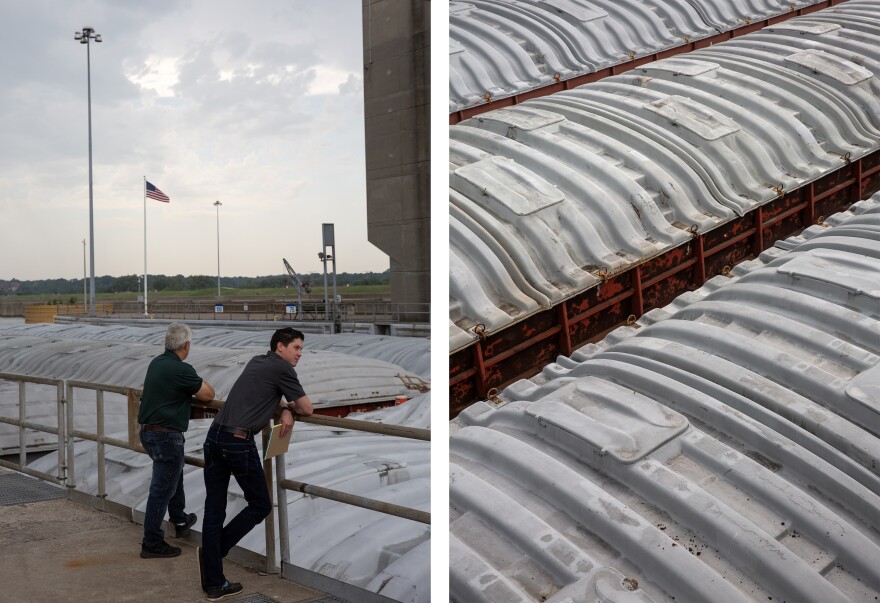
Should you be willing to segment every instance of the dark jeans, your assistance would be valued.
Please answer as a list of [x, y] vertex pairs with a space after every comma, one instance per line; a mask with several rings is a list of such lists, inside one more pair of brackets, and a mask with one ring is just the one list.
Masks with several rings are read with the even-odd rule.
[[[241, 439], [211, 427], [204, 443], [205, 468], [203, 472], [206, 490], [203, 524], [202, 547], [202, 567], [205, 577], [204, 588], [222, 586], [225, 582], [222, 560], [239, 541], [270, 514], [272, 507], [262, 465], [253, 439]], [[234, 476], [243, 492], [247, 505], [224, 527], [230, 476]]]
[[140, 442], [153, 461], [152, 477], [145, 514], [143, 544], [149, 547], [155, 547], [164, 541], [163, 521], [167, 510], [172, 523], [178, 524], [186, 522], [184, 486], [183, 481], [184, 451], [184, 434], [179, 432], [140, 431]]

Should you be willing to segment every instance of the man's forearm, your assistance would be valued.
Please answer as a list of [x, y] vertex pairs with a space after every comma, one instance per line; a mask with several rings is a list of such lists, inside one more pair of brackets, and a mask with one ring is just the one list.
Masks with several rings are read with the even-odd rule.
[[310, 416], [313, 412], [313, 406], [307, 395], [297, 399], [293, 404], [293, 411], [302, 416]]
[[216, 394], [215, 390], [208, 382], [203, 380], [199, 390], [194, 396], [197, 400], [205, 402], [209, 402], [213, 400]]

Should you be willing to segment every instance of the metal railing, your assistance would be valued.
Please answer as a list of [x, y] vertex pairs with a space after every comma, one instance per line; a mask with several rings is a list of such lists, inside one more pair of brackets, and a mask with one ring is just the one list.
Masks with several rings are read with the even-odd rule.
[[[0, 372], [0, 380], [18, 382], [18, 405], [19, 415], [17, 419], [0, 416], [0, 423], [10, 424], [19, 427], [19, 463], [13, 463], [0, 458], [0, 465], [36, 477], [59, 484], [65, 483], [64, 469], [65, 465], [65, 449], [63, 445], [65, 438], [65, 413], [64, 380], [50, 379]], [[54, 476], [27, 467], [26, 452], [27, 447], [26, 434], [27, 429], [56, 435], [58, 439], [58, 475]], [[27, 420], [27, 406], [26, 387], [27, 383], [55, 386], [57, 391], [56, 400], [57, 423], [55, 427], [32, 422]]]
[[[0, 372], [0, 379], [19, 382], [19, 418], [15, 419], [0, 416], [0, 422], [19, 426], [20, 454], [18, 464], [0, 459], [0, 465], [67, 486], [70, 498], [98, 508], [124, 514], [133, 520], [133, 509], [107, 500], [105, 446], [109, 445], [145, 454], [140, 444], [137, 417], [142, 390], [131, 388], [73, 380], [48, 379]], [[242, 550], [233, 559], [247, 563], [252, 558], [263, 561], [268, 573], [284, 572], [284, 564], [290, 565], [289, 525], [287, 515], [287, 491], [294, 491], [430, 525], [430, 513], [424, 511], [301, 482], [286, 479], [283, 454], [274, 458], [277, 478], [278, 522], [274, 510], [265, 521], [266, 553], [265, 558]], [[54, 476], [26, 467], [25, 429], [32, 429], [58, 435], [58, 475]], [[296, 421], [430, 442], [430, 430], [314, 415], [309, 417], [296, 417]], [[25, 383], [52, 385], [57, 387], [58, 428], [27, 421]], [[97, 495], [76, 491], [75, 443], [77, 439], [95, 442], [97, 446]], [[105, 435], [105, 393], [125, 395], [127, 402], [127, 441]], [[90, 390], [95, 392], [96, 417], [95, 434], [75, 427], [73, 402], [75, 390]], [[380, 595], [341, 583], [357, 591], [358, 600], [377, 602], [392, 601]], [[271, 499], [273, 490], [272, 459], [262, 461]], [[185, 454], [185, 464], [204, 468], [204, 459]], [[276, 522], [280, 536], [281, 564], [277, 563], [275, 552]], [[199, 405], [217, 410], [223, 407], [221, 402], [199, 403]], [[314, 573], [324, 589], [327, 585], [326, 578]], [[263, 443], [268, 440], [269, 426], [263, 432]], [[302, 574], [297, 574], [297, 581], [303, 582]]]
[[[283, 454], [275, 457], [275, 471], [278, 478], [277, 487], [281, 560], [280, 570], [283, 576], [285, 564], [290, 565], [289, 523], [287, 513], [287, 491], [297, 491], [311, 496], [323, 498], [430, 525], [431, 521], [430, 513], [415, 509], [297, 481], [286, 479], [286, 468]], [[430, 430], [401, 426], [380, 424], [316, 415], [306, 417], [296, 417], [297, 421], [346, 429], [350, 429], [392, 436], [426, 441], [430, 441]], [[268, 429], [262, 434], [266, 439]], [[296, 575], [297, 580], [301, 580], [300, 576]], [[271, 470], [267, 476], [271, 477]]]
[[[137, 430], [132, 428], [132, 416], [136, 425], [137, 413], [137, 405], [132, 415], [130, 388], [70, 380], [66, 382], [67, 402], [67, 427], [68, 467], [67, 478], [69, 487], [75, 489], [75, 456], [74, 452], [75, 438], [97, 442], [98, 498], [102, 499], [106, 498], [106, 479], [105, 444], [145, 453], [139, 444], [132, 444], [132, 438], [137, 442]], [[104, 431], [104, 392], [120, 394], [128, 397], [129, 402], [128, 415], [128, 441], [107, 437]], [[83, 389], [96, 391], [96, 434], [74, 428], [74, 389]]]
[[[280, 454], [276, 459], [276, 473], [279, 478], [279, 508], [286, 508], [286, 491], [295, 490], [314, 496], [328, 499], [427, 524], [431, 522], [430, 513], [406, 507], [304, 483], [285, 479], [285, 469], [283, 458]], [[295, 417], [298, 421], [337, 428], [354, 430], [404, 438], [430, 441], [430, 430], [403, 426], [390, 425], [317, 415], [306, 417]], [[282, 497], [285, 504], [281, 504]]]

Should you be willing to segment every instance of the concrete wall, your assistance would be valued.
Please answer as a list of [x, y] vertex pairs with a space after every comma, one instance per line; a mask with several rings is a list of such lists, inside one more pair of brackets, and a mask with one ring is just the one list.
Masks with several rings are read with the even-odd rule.
[[[364, 79], [368, 239], [390, 257], [392, 302], [400, 304], [427, 304], [430, 300], [430, 197], [429, 182], [430, 150], [430, 45], [430, 0], [363, 0]], [[421, 306], [422, 316], [427, 306]]]

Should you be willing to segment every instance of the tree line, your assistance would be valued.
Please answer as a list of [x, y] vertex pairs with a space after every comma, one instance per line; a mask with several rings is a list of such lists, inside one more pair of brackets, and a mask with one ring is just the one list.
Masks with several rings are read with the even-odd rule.
[[[81, 294], [83, 290], [83, 279], [48, 279], [24, 281], [16, 279], [6, 280], [0, 279], [0, 295], [52, 295]], [[187, 291], [209, 289], [217, 285], [217, 276], [201, 275], [185, 276], [180, 274], [172, 276], [158, 274], [148, 276], [148, 284], [150, 291]], [[247, 277], [241, 276], [220, 278], [221, 288], [256, 289], [296, 287], [289, 275], [271, 275], [269, 276]], [[95, 278], [95, 293], [139, 292], [142, 287], [142, 276], [132, 274], [118, 277], [103, 276]], [[360, 285], [381, 285], [390, 283], [390, 270], [380, 273], [373, 272], [361, 273], [337, 273], [336, 279], [337, 286]], [[323, 274], [314, 273], [306, 275], [298, 275], [304, 285], [319, 288], [323, 287]], [[332, 282], [332, 276], [328, 276], [328, 284]]]

